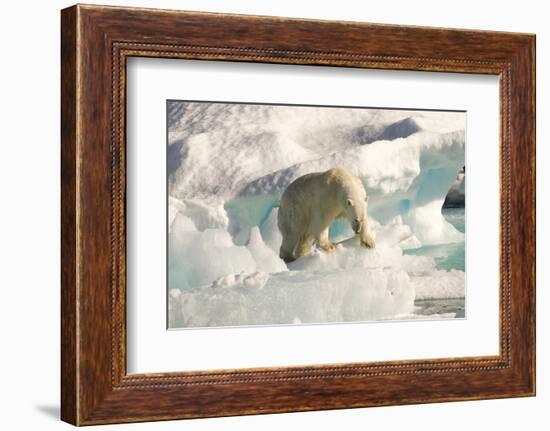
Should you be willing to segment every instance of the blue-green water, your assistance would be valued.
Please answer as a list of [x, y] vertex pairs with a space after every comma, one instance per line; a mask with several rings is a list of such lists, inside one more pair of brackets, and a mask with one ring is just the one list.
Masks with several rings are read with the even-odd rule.
[[[465, 241], [457, 243], [423, 246], [419, 248], [415, 249], [404, 250], [404, 254], [428, 256], [434, 258], [438, 268], [447, 270], [452, 269], [465, 270]], [[450, 208], [448, 209], [443, 209], [442, 213], [446, 220], [454, 226], [458, 230], [465, 233], [465, 212], [464, 208]]]

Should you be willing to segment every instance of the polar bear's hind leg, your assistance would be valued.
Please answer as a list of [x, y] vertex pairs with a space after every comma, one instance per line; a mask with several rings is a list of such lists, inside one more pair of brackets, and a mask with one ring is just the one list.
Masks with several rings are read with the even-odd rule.
[[313, 239], [310, 235], [305, 235], [300, 238], [300, 239], [296, 247], [294, 255], [297, 258], [304, 256], [309, 255], [311, 252], [313, 244]]
[[291, 262], [295, 260], [294, 254], [294, 250], [296, 245], [295, 243], [290, 241], [288, 236], [283, 236], [283, 240], [280, 248], [280, 252], [279, 254], [280, 258], [284, 260], [285, 264]]

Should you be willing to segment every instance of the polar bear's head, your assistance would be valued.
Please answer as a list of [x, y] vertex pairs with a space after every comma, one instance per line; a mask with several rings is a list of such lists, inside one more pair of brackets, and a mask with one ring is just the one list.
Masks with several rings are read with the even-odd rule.
[[344, 196], [343, 195], [346, 216], [354, 232], [357, 234], [367, 227], [367, 211], [368, 197], [364, 188], [361, 182], [357, 181], [345, 187]]

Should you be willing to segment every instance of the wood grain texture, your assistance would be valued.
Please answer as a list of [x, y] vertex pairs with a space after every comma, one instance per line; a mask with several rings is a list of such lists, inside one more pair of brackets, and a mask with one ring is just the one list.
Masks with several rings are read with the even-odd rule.
[[[535, 391], [535, 182], [534, 101], [535, 39], [533, 35], [322, 21], [93, 6], [75, 6], [62, 11], [62, 420], [78, 425], [198, 417], [328, 409], [533, 395]], [[500, 354], [495, 357], [446, 358], [429, 360], [278, 368], [127, 375], [125, 342], [126, 272], [125, 250], [126, 58], [136, 56], [390, 69], [496, 74], [500, 76], [501, 134], [501, 207]]]
[[77, 301], [76, 260], [77, 256], [76, 243], [76, 215], [77, 211], [76, 196], [76, 89], [76, 66], [77, 62], [76, 37], [77, 31], [76, 22], [76, 8], [71, 8], [62, 15], [61, 28], [61, 189], [61, 253], [62, 257], [61, 276], [61, 312], [62, 316], [61, 337], [61, 416], [66, 422], [77, 423], [77, 407], [78, 403], [77, 386], [78, 365], [77, 360]]

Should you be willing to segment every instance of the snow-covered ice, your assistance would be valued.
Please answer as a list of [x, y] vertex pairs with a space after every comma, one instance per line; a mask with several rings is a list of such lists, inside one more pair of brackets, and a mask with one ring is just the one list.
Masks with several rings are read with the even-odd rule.
[[[442, 216], [441, 207], [460, 169], [464, 166], [465, 114], [460, 112], [440, 112], [180, 102], [170, 102], [168, 106], [168, 146], [169, 316], [170, 327], [226, 326], [361, 321], [404, 318], [414, 314], [414, 300], [464, 298], [464, 271], [439, 269], [433, 257], [402, 253], [425, 246], [464, 241], [464, 235]], [[281, 235], [277, 227], [277, 206], [281, 193], [293, 180], [306, 173], [325, 170], [335, 166], [343, 166], [361, 179], [369, 195], [369, 222], [377, 243], [376, 249], [362, 248], [345, 221], [339, 220], [330, 227], [330, 238], [339, 243], [335, 252], [328, 254], [318, 250], [287, 265], [278, 257]]]
[[202, 326], [222, 326], [288, 324], [298, 321], [304, 323], [361, 321], [385, 319], [413, 312], [414, 290], [406, 271], [387, 271], [380, 269], [355, 268], [351, 270], [340, 270], [315, 272], [307, 271], [290, 271], [268, 276], [264, 273], [256, 273], [226, 277], [209, 287], [202, 287], [191, 290], [182, 290], [174, 289], [170, 291], [171, 303], [170, 313], [171, 326], [179, 327]]

